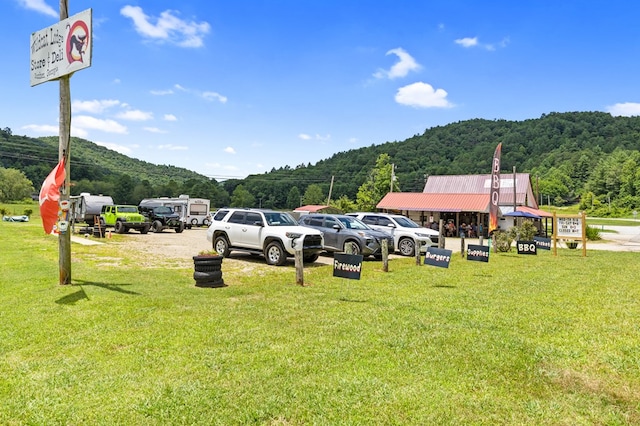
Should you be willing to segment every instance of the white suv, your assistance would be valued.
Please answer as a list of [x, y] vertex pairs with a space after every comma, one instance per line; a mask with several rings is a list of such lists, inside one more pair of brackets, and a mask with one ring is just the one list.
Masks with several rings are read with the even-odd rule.
[[375, 229], [386, 232], [393, 235], [396, 249], [403, 255], [408, 256], [415, 256], [415, 240], [420, 241], [420, 252], [426, 252], [428, 246], [438, 247], [439, 233], [431, 229], [422, 227], [405, 216], [385, 213], [365, 212], [359, 212], [357, 213], [349, 213], [347, 214], [356, 217], [366, 224]]
[[212, 243], [213, 249], [226, 258], [231, 251], [235, 250], [264, 255], [268, 264], [273, 265], [284, 265], [288, 256], [294, 256], [297, 248], [302, 245], [304, 262], [314, 262], [323, 248], [323, 237], [320, 231], [299, 225], [289, 213], [270, 210], [231, 208], [220, 209], [215, 215], [207, 231], [207, 240]]

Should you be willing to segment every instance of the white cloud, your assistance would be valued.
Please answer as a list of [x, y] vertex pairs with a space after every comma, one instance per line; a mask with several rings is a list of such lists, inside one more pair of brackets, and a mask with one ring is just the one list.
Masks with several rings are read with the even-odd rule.
[[303, 140], [311, 140], [312, 138], [311, 136], [307, 134], [302, 133], [298, 135], [299, 138]]
[[640, 116], [640, 103], [635, 103], [627, 102], [625, 103], [619, 103], [606, 107], [606, 111], [610, 113], [613, 116], [624, 116], [628, 117], [633, 116]]
[[143, 127], [144, 130], [152, 133], [163, 134], [167, 133], [167, 131], [154, 127]]
[[19, 0], [18, 3], [23, 7], [27, 9], [31, 10], [59, 19], [60, 15], [58, 11], [57, 13], [53, 8], [46, 4], [44, 0]]
[[456, 38], [455, 43], [467, 48], [473, 47], [478, 45], [478, 41], [477, 37], [472, 37], [474, 38], [465, 37], [467, 38], [457, 39]]
[[227, 101], [227, 97], [221, 95], [215, 92], [203, 92], [201, 96], [205, 99], [208, 100], [217, 100], [222, 103], [226, 103]]
[[357, 143], [360, 140], [357, 138], [353, 137], [348, 139], [348, 143], [353, 144]]
[[325, 136], [324, 136], [317, 134], [314, 136], [309, 135], [309, 134], [302, 133], [298, 135], [298, 138], [304, 140], [311, 140], [326, 141], [331, 139], [331, 135], [329, 133]]
[[[497, 47], [493, 44], [485, 43], [480, 43], [477, 37], [470, 38], [469, 36], [465, 38], [457, 39], [453, 42], [465, 48], [470, 48], [477, 47], [482, 48], [489, 51], [495, 51]], [[501, 48], [505, 48], [509, 42], [509, 37], [506, 37], [496, 45]]]
[[96, 142], [98, 141], [94, 142], [96, 144], [120, 153], [125, 155], [129, 155], [132, 151], [131, 148], [121, 145], [113, 143], [105, 142]]
[[77, 100], [72, 102], [72, 111], [77, 113], [82, 112], [86, 112], [95, 114], [99, 114], [112, 107], [120, 104], [120, 101], [116, 100], [108, 99], [110, 100], [101, 100], [79, 101]]
[[[21, 129], [29, 130], [34, 133], [46, 135], [59, 135], [59, 126], [47, 125], [25, 125]], [[70, 132], [72, 136], [76, 137], [85, 138], [88, 136], [88, 132], [86, 130], [72, 126]]]
[[421, 67], [412, 56], [407, 53], [404, 49], [400, 48], [388, 50], [387, 55], [394, 54], [400, 59], [388, 71], [384, 70], [378, 70], [373, 76], [377, 78], [386, 78], [393, 79], [406, 76], [410, 71], [418, 71]]
[[400, 104], [416, 107], [425, 108], [435, 107], [440, 108], [446, 108], [454, 106], [446, 99], [448, 94], [445, 90], [441, 89], [434, 90], [432, 86], [423, 82], [418, 82], [399, 88], [394, 99]]
[[173, 90], [169, 89], [165, 90], [152, 90], [149, 92], [153, 95], [161, 96], [173, 94], [174, 93]]
[[172, 114], [164, 114], [163, 120], [164, 119], [166, 121], [171, 121], [173, 122], [178, 120], [176, 116]]
[[153, 119], [153, 113], [139, 110], [128, 110], [118, 114], [117, 117], [124, 120], [137, 121], [145, 121]]
[[127, 134], [128, 132], [126, 127], [113, 120], [107, 119], [99, 119], [89, 116], [84, 115], [80, 115], [72, 118], [72, 122], [77, 128], [84, 129], [89, 129], [98, 130], [110, 133]]
[[224, 152], [231, 154], [236, 154], [236, 152], [234, 148], [230, 146], [224, 149]]
[[[176, 11], [167, 10], [161, 13], [159, 18], [153, 18], [146, 15], [140, 7], [127, 5], [122, 8], [120, 12], [125, 17], [131, 18], [138, 33], [147, 38], [175, 44], [182, 47], [199, 47], [203, 46], [203, 38], [210, 30], [210, 25], [206, 22], [185, 21], [175, 16]], [[155, 24], [151, 22], [155, 20]]]
[[318, 134], [316, 134], [315, 139], [321, 141], [326, 141], [331, 139], [331, 135], [329, 134], [325, 135], [327, 136], [322, 136]]

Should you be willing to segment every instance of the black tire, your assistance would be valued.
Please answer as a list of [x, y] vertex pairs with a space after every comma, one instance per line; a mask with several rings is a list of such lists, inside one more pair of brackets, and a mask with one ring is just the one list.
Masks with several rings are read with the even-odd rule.
[[155, 220], [152, 224], [151, 226], [154, 233], [158, 233], [162, 232], [163, 228], [163, 226], [161, 222], [159, 220]]
[[194, 271], [193, 276], [194, 280], [199, 281], [213, 281], [218, 280], [222, 278], [222, 271], [218, 271], [206, 272]]
[[346, 253], [347, 252], [347, 248], [350, 244], [352, 250], [351, 254], [356, 255], [360, 255], [361, 251], [359, 244], [355, 241], [349, 240], [344, 243], [343, 251]]
[[316, 253], [310, 255], [304, 256], [303, 261], [305, 263], [312, 263], [316, 261], [318, 259], [319, 255]]
[[140, 233], [143, 234], [147, 234], [149, 231], [150, 227], [149, 225], [145, 225], [144, 227], [140, 229]]
[[270, 265], [281, 266], [286, 263], [286, 254], [280, 242], [274, 241], [269, 243], [265, 249], [264, 252], [266, 263]]
[[204, 219], [203, 221], [203, 225], [208, 227], [211, 223], [209, 219]]
[[218, 254], [224, 257], [228, 257], [230, 252], [229, 247], [229, 243], [226, 237], [224, 236], [217, 236], [214, 241], [213, 248]]
[[404, 238], [399, 241], [398, 249], [403, 256], [414, 256], [415, 254], [415, 245], [414, 241], [410, 238]]
[[181, 221], [176, 229], [175, 227], [175, 232], [178, 233], [182, 233], [184, 230], [185, 229], [183, 221], [182, 223]]
[[115, 228], [115, 232], [119, 234], [123, 234], [127, 232], [127, 229], [121, 221], [116, 221], [114, 228]]
[[194, 219], [191, 220], [191, 225], [195, 227], [199, 226], [198, 225], [198, 220], [194, 218]]

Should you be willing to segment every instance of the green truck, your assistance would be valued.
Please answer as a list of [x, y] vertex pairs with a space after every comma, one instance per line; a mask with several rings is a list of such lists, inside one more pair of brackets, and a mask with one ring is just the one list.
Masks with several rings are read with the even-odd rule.
[[138, 231], [142, 234], [147, 234], [151, 226], [150, 223], [146, 217], [139, 213], [137, 205], [104, 205], [101, 210], [100, 219], [101, 225], [104, 227], [113, 227], [116, 233], [121, 234], [127, 233], [130, 229], [134, 229]]

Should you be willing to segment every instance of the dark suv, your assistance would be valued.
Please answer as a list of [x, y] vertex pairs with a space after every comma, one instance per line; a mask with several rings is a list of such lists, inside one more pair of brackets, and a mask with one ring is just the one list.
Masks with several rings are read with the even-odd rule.
[[149, 220], [151, 224], [151, 230], [156, 233], [162, 232], [165, 228], [174, 229], [176, 233], [184, 232], [185, 226], [178, 213], [175, 213], [171, 206], [139, 206], [138, 208], [139, 212]]
[[389, 253], [393, 253], [394, 249], [394, 241], [392, 236], [387, 233], [373, 229], [355, 217], [344, 215], [316, 214], [303, 215], [299, 220], [300, 225], [311, 227], [318, 230], [323, 233], [325, 250], [331, 252], [346, 252], [349, 246], [353, 254], [361, 254], [364, 256], [373, 256], [377, 258], [382, 258], [382, 240], [387, 239]]

